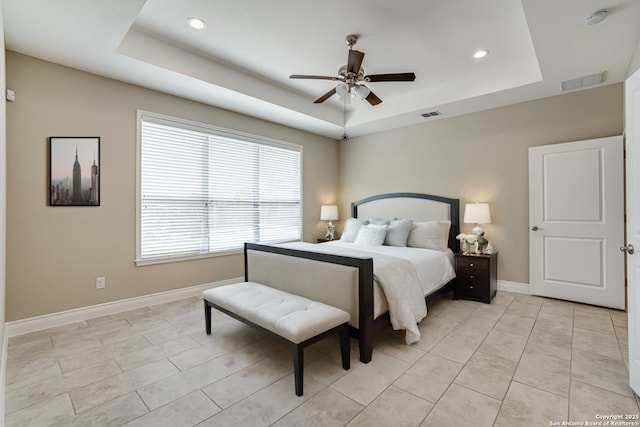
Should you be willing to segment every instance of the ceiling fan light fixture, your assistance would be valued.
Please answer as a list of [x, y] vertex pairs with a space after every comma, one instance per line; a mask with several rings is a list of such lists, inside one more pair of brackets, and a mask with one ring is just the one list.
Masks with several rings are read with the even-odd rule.
[[197, 30], [201, 30], [205, 28], [206, 27], [206, 23], [203, 19], [196, 17], [192, 17], [187, 19], [187, 22], [190, 27]]
[[346, 96], [349, 92], [349, 86], [347, 83], [341, 82], [336, 87], [336, 93], [342, 98]]
[[363, 85], [356, 85], [354, 89], [356, 95], [362, 100], [366, 99], [366, 98], [370, 93], [371, 92], [369, 88]]

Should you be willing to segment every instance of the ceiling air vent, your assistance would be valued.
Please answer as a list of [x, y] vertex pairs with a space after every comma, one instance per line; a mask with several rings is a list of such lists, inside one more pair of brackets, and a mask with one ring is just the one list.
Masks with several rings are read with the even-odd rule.
[[562, 83], [562, 90], [565, 91], [573, 90], [585, 87], [590, 86], [596, 85], [604, 82], [605, 78], [605, 72], [602, 72], [573, 79], [564, 81]]
[[427, 118], [441, 115], [442, 113], [438, 111], [434, 111], [430, 112], [421, 114], [422, 117]]

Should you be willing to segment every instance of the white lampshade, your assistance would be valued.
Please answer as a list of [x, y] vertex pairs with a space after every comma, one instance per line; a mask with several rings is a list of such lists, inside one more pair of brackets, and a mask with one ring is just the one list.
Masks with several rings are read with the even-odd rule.
[[370, 93], [370, 89], [363, 85], [356, 85], [354, 89], [355, 92], [361, 100], [364, 100]]
[[491, 219], [489, 207], [488, 203], [468, 203], [465, 207], [465, 212], [463, 221], [464, 223], [487, 224], [491, 224]]
[[341, 82], [336, 87], [336, 93], [341, 97], [345, 97], [349, 92], [349, 86], [347, 83]]
[[351, 104], [352, 93], [351, 92], [351, 88], [347, 83], [341, 82], [336, 87], [336, 92], [339, 97], [340, 101], [347, 104]]
[[327, 221], [338, 220], [338, 211], [337, 206], [333, 205], [322, 205], [321, 208], [320, 220]]

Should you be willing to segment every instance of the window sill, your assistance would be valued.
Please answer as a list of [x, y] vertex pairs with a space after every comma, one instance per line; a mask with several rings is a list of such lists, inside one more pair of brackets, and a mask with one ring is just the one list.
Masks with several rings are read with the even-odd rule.
[[162, 257], [143, 259], [135, 259], [135, 263], [137, 267], [141, 267], [146, 266], [160, 264], [198, 260], [225, 256], [238, 255], [243, 253], [243, 249], [236, 249], [233, 250], [211, 253], [192, 255], [176, 257]]

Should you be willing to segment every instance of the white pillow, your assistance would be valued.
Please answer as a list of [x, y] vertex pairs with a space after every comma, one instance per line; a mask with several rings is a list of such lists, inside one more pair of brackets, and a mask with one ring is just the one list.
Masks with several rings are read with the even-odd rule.
[[384, 243], [386, 245], [400, 247], [406, 247], [407, 243], [408, 237], [412, 229], [413, 221], [410, 219], [402, 219], [398, 220], [392, 220], [387, 231]]
[[382, 245], [385, 239], [386, 234], [388, 226], [386, 225], [381, 225], [369, 224], [361, 226], [359, 230], [356, 238], [354, 244], [358, 245], [367, 246], [378, 246]]
[[348, 242], [354, 242], [358, 234], [358, 232], [362, 225], [368, 224], [368, 221], [361, 220], [353, 218], [346, 219], [347, 220], [340, 240]]
[[448, 221], [437, 221], [415, 222], [414, 221], [412, 229], [408, 237], [407, 246], [414, 247], [439, 250], [442, 251], [446, 250], [448, 246], [449, 231], [451, 222], [447, 220]]

